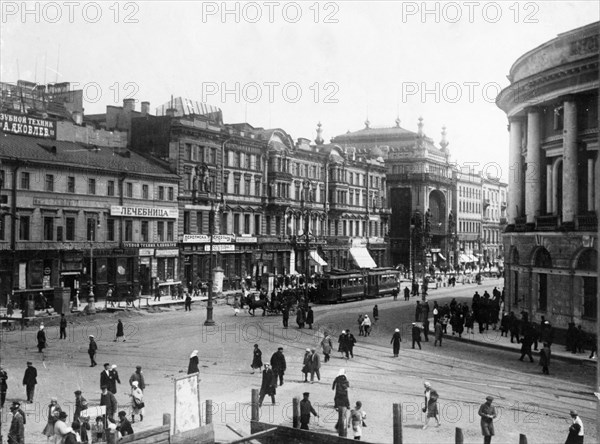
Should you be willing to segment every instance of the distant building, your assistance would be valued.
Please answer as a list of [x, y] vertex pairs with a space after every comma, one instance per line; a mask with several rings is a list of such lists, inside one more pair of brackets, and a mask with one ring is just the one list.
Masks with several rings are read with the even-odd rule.
[[503, 236], [506, 270], [506, 308], [513, 312], [528, 311], [537, 321], [542, 315], [555, 326], [565, 328], [572, 322], [582, 325], [585, 331], [595, 331], [597, 320], [598, 251], [599, 167], [598, 154], [599, 22], [563, 33], [521, 56], [511, 67], [509, 77], [511, 84], [498, 95], [497, 104], [508, 116], [510, 137], [509, 152], [510, 170], [508, 188], [508, 225]]
[[483, 239], [482, 225], [483, 217], [483, 190], [481, 173], [467, 166], [461, 169], [455, 170], [456, 180], [457, 209], [456, 216], [457, 253], [455, 257], [459, 269], [477, 269], [481, 266], [482, 256], [481, 250]]
[[453, 257], [448, 257], [448, 225], [450, 212], [453, 206], [454, 183], [444, 130], [440, 149], [423, 133], [423, 121], [419, 118], [418, 131], [414, 132], [402, 128], [398, 119], [394, 127], [378, 128], [371, 127], [368, 119], [363, 129], [334, 137], [331, 142], [339, 145], [346, 150], [356, 150], [356, 157], [368, 153], [384, 161], [386, 170], [385, 186], [389, 199], [384, 202], [386, 209], [381, 211], [382, 218], [389, 221], [389, 234], [391, 263], [395, 265], [403, 265], [406, 271], [414, 268], [417, 273], [425, 273], [432, 264], [443, 267], [453, 262]]
[[498, 178], [482, 177], [482, 228], [481, 239], [482, 239], [480, 251], [483, 268], [496, 266], [499, 270], [503, 268], [504, 258], [504, 251], [502, 241], [502, 234], [506, 228], [507, 222], [506, 214], [507, 208], [507, 184], [502, 182]]

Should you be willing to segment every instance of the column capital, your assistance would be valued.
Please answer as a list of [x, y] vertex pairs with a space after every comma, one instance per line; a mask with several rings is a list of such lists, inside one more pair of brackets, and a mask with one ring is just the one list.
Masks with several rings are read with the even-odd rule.
[[532, 105], [525, 108], [524, 110], [529, 116], [529, 114], [538, 113], [538, 115], [541, 111], [543, 109], [539, 106]]
[[567, 102], [575, 102], [576, 100], [576, 95], [572, 94], [568, 94], [566, 95], [560, 96], [557, 100], [562, 103]]
[[512, 115], [514, 116], [509, 116], [508, 119], [509, 124], [514, 123], [524, 123], [525, 121], [525, 116], [521, 115]]

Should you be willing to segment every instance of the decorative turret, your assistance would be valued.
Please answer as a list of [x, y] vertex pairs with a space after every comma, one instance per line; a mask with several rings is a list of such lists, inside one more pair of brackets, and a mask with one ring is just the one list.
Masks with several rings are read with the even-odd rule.
[[441, 149], [446, 155], [448, 152], [447, 147], [449, 143], [447, 140], [446, 135], [446, 128], [444, 125], [442, 128], [442, 133], [441, 131], [442, 138], [440, 142]]
[[397, 117], [395, 121], [396, 127], [396, 128], [400, 128], [401, 121], [399, 117]]
[[423, 125], [423, 120], [422, 116], [417, 120], [419, 121], [418, 126], [418, 133], [417, 133], [419, 137], [423, 137], [423, 129], [424, 123]]
[[369, 129], [370, 127], [370, 122], [368, 118], [367, 118], [364, 123], [365, 123], [365, 129]]
[[317, 137], [315, 138], [315, 142], [317, 145], [321, 145], [325, 142], [324, 141], [322, 137], [322, 128], [321, 130], [322, 125], [320, 121], [317, 125], [317, 131], [316, 129], [317, 135]]

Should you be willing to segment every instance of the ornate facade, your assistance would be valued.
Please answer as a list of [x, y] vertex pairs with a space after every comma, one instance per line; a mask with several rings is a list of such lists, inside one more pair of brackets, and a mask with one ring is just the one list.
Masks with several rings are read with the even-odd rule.
[[497, 97], [497, 105], [508, 115], [510, 136], [509, 155], [510, 165], [508, 207], [508, 225], [503, 238], [506, 260], [507, 309], [515, 311], [527, 310], [536, 318], [543, 315], [555, 325], [566, 328], [569, 322], [580, 324], [588, 331], [594, 329], [597, 321], [598, 243], [598, 179], [600, 175], [598, 157], [598, 61], [599, 43], [598, 22], [565, 33], [520, 57], [511, 68], [509, 77], [511, 84]]

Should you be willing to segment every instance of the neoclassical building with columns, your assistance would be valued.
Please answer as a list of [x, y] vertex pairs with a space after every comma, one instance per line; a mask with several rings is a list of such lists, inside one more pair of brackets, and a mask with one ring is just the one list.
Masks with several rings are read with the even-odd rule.
[[506, 302], [507, 311], [527, 311], [538, 322], [542, 315], [556, 327], [566, 328], [571, 321], [590, 332], [595, 330], [597, 319], [598, 253], [599, 165], [598, 158], [599, 22], [563, 33], [521, 56], [510, 69], [510, 85], [497, 96], [496, 104], [508, 115], [509, 145], [508, 224], [504, 234]]

